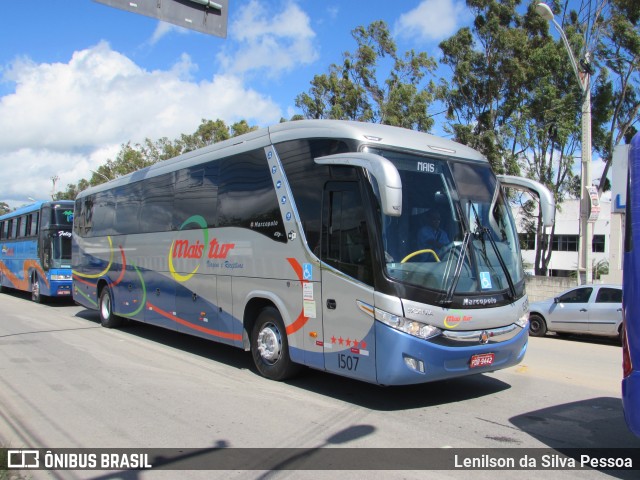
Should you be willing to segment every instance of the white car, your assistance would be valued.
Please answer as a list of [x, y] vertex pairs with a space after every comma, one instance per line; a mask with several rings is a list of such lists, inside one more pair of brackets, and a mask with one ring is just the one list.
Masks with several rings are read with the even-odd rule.
[[584, 285], [566, 291], [554, 298], [536, 302], [530, 303], [530, 323], [529, 332], [531, 336], [543, 336], [549, 331], [553, 332], [597, 335], [621, 338], [622, 318], [622, 287], [618, 285], [606, 285]]

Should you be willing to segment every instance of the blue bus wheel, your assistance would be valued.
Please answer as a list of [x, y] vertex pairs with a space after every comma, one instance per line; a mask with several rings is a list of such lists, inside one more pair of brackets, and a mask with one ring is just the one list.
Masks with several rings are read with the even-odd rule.
[[39, 304], [42, 303], [42, 297], [40, 291], [40, 284], [39, 279], [37, 274], [34, 274], [32, 278], [31, 285], [31, 297], [32, 301]]

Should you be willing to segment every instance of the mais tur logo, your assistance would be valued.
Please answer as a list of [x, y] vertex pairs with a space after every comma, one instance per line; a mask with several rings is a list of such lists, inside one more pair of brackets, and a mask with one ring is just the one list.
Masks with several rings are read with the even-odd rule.
[[464, 315], [462, 311], [452, 310], [451, 313], [445, 316], [444, 323], [445, 327], [449, 329], [454, 329], [456, 328], [465, 322], [470, 322], [473, 318], [472, 316]]
[[182, 224], [179, 230], [182, 231], [188, 226], [194, 224], [201, 228], [203, 236], [202, 243], [199, 239], [194, 242], [183, 239], [177, 239], [172, 242], [169, 252], [168, 259], [169, 270], [173, 278], [179, 282], [185, 282], [198, 272], [201, 263], [197, 264], [189, 274], [181, 274], [176, 271], [173, 262], [174, 259], [194, 260], [201, 260], [206, 253], [207, 258], [212, 259], [224, 259], [235, 246], [233, 243], [219, 243], [217, 239], [209, 240], [206, 220], [201, 216], [196, 215], [189, 218]]

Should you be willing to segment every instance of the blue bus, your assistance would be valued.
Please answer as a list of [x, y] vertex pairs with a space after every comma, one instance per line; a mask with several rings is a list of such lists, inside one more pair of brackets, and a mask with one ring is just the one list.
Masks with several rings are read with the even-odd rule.
[[31, 297], [34, 302], [41, 303], [46, 297], [71, 297], [71, 244], [74, 204], [74, 201], [40, 201], [0, 216], [0, 291], [7, 288], [31, 292]]
[[640, 132], [634, 136], [630, 146], [628, 160], [628, 175], [625, 228], [623, 280], [623, 364], [622, 397], [625, 416], [628, 426], [636, 435], [640, 436], [640, 284], [640, 249], [640, 195], [635, 186], [640, 184]]

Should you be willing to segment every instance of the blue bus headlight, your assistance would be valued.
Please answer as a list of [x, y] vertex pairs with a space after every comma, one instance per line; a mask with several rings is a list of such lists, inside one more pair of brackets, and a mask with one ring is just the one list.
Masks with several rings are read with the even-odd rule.
[[375, 311], [375, 318], [379, 321], [395, 329], [419, 338], [426, 339], [431, 338], [440, 334], [441, 330], [437, 327], [413, 320], [410, 320], [404, 317], [398, 316], [376, 308]]
[[63, 275], [65, 274], [52, 274], [51, 276], [51, 280], [61, 281], [68, 280], [70, 281], [72, 278], [73, 277], [69, 274]]

